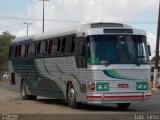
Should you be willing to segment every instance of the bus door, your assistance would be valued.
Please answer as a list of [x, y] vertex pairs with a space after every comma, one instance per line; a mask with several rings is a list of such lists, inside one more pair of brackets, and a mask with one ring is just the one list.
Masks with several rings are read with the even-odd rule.
[[77, 61], [78, 73], [79, 85], [81, 85], [76, 87], [79, 88], [80, 88], [81, 93], [85, 93], [86, 91], [86, 87], [85, 83], [86, 85], [86, 80], [88, 79], [87, 70], [87, 54], [86, 39], [84, 38], [77, 38], [77, 44], [78, 42], [77, 49], [78, 47], [77, 54]]

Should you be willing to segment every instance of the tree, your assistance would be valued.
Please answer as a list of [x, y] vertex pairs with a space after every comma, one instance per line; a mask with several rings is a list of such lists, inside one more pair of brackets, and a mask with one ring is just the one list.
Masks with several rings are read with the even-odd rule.
[[3, 32], [0, 36], [0, 81], [2, 79], [2, 75], [4, 71], [8, 71], [8, 61], [9, 53], [10, 41], [15, 38], [15, 36], [11, 34], [7, 31], [8, 32]]

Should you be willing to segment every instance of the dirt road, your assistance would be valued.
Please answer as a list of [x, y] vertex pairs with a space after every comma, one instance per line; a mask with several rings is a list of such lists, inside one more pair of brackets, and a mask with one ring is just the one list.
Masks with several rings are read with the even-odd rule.
[[[158, 94], [153, 94], [152, 97], [151, 101], [144, 103], [138, 103], [132, 104], [130, 108], [126, 110], [122, 110], [118, 109], [116, 105], [111, 104], [113, 105], [108, 104], [104, 106], [82, 105], [80, 109], [72, 109], [66, 105], [65, 101], [59, 100], [46, 98], [38, 97], [38, 99], [34, 101], [30, 100], [22, 100], [21, 95], [21, 94], [11, 90], [9, 90], [8, 85], [8, 83], [1, 83], [0, 81], [0, 120], [27, 120], [31, 119], [32, 120], [50, 120], [54, 118], [59, 120], [83, 120], [106, 120], [106, 118], [109, 120], [114, 120], [112, 119], [119, 120], [124, 120], [122, 119], [126, 118], [129, 120], [134, 120], [135, 115], [143, 112], [144, 113], [150, 113], [148, 114], [155, 113], [159, 113], [160, 103], [159, 104], [160, 99], [160, 95]], [[18, 119], [8, 119], [8, 114], [10, 118], [12, 115], [17, 117], [18, 115]], [[132, 117], [129, 117], [131, 113]], [[4, 119], [3, 118], [5, 115]]]
[[21, 114], [114, 114], [118, 113], [119, 114], [127, 113], [140, 112], [138, 111], [145, 112], [160, 112], [159, 109], [160, 105], [159, 101], [160, 99], [160, 95], [158, 94], [154, 94], [153, 93], [152, 98], [150, 101], [143, 103], [136, 103], [132, 104], [130, 108], [124, 111], [120, 110], [115, 104], [108, 104], [105, 106], [81, 105], [83, 106], [79, 109], [72, 109], [69, 107], [67, 105], [64, 101], [60, 100], [46, 98], [38, 97], [38, 99], [34, 101], [32, 100], [22, 100], [21, 95], [21, 94], [14, 91], [12, 91], [7, 88], [9, 84], [5, 83], [0, 83], [0, 114], [6, 113]]
[[81, 111], [76, 111], [68, 107], [63, 101], [59, 100], [49, 99], [43, 98], [39, 98], [35, 101], [25, 100], [25, 101], [21, 99], [21, 95], [19, 93], [12, 91], [4, 89], [0, 89], [0, 113], [7, 113], [24, 114], [42, 114], [40, 113], [47, 114], [62, 114], [78, 113]]

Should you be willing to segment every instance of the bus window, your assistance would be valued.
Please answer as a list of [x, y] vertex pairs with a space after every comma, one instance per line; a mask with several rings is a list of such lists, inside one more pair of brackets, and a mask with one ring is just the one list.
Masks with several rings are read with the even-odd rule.
[[75, 37], [72, 37], [71, 49], [70, 53], [74, 53], [75, 43]]
[[46, 55], [47, 54], [48, 42], [49, 41], [44, 41], [41, 43], [40, 50], [40, 54], [42, 55]]
[[82, 68], [86, 67], [86, 63], [87, 65], [86, 60], [86, 45], [85, 38], [80, 38], [78, 44], [79, 42], [78, 47], [78, 66]]
[[45, 41], [45, 49], [43, 54], [47, 55], [48, 47], [48, 41]]
[[19, 45], [18, 48], [18, 57], [22, 56], [21, 55], [21, 45]]
[[58, 43], [57, 50], [57, 54], [61, 53], [60, 52], [61, 40], [62, 39], [58, 39]]
[[29, 45], [27, 45], [29, 44], [25, 45], [25, 52], [24, 57], [27, 57], [28, 55]]
[[72, 36], [68, 36], [66, 39], [65, 52], [65, 53], [70, 54], [71, 53], [72, 45]]
[[48, 53], [50, 56], [52, 52], [53, 42], [52, 40], [49, 41]]
[[57, 40], [53, 40], [53, 45], [52, 50], [52, 54], [55, 54], [57, 51]]
[[40, 53], [41, 42], [39, 42], [37, 48], [37, 54], [39, 57]]
[[31, 43], [30, 45], [29, 43], [29, 56], [32, 57], [35, 55], [35, 43]]
[[23, 44], [21, 50], [21, 55], [19, 56], [24, 57], [25, 53], [25, 44]]
[[63, 38], [62, 41], [61, 49], [61, 53], [64, 53], [65, 51], [66, 39], [67, 38]]

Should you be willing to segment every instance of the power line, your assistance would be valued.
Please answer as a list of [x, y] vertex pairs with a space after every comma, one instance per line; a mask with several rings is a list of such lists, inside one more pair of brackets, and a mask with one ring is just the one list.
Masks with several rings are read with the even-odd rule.
[[[25, 18], [11, 17], [0, 17], [0, 19], [4, 19], [15, 20], [22, 20], [35, 21], [43, 21], [41, 19], [29, 18]], [[46, 20], [44, 21], [55, 22], [72, 22], [79, 23], [81, 22], [73, 20], [59, 19], [52, 19], [50, 20]]]
[[[41, 19], [31, 18], [25, 18], [11, 17], [4, 17], [0, 16], [0, 19], [17, 20], [21, 20], [32, 21], [36, 22], [37, 20], [37, 22], [42, 21]], [[87, 22], [82, 22], [75, 20], [60, 19], [49, 19], [44, 21], [53, 22], [64, 22], [79, 23], [85, 23]], [[141, 22], [133, 21], [117, 21], [120, 22], [124, 23], [137, 24], [157, 24], [157, 22], [155, 21], [147, 21], [149, 22], [145, 21], [139, 21]]]

